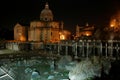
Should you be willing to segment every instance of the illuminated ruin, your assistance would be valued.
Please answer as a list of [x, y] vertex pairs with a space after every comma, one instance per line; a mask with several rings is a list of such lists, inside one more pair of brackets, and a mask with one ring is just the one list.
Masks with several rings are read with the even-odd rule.
[[87, 23], [85, 26], [81, 26], [77, 25], [76, 28], [76, 37], [88, 37], [93, 35], [94, 30], [94, 26], [89, 26]]

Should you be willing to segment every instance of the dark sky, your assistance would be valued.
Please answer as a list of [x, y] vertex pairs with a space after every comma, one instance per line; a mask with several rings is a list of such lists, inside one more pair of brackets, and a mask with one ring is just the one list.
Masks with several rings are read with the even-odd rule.
[[71, 32], [75, 32], [75, 28], [77, 24], [81, 26], [86, 24], [87, 22], [91, 25], [100, 26], [104, 26], [108, 24], [110, 16], [112, 16], [116, 11], [120, 9], [120, 4], [119, 0], [13, 0], [1, 0], [0, 3], [0, 14], [1, 12], [0, 19], [1, 19], [0, 26], [0, 31], [4, 31], [1, 29], [6, 29], [5, 33], [6, 31], [9, 34], [7, 31], [7, 29], [12, 31], [14, 26], [17, 22], [21, 23], [23, 25], [29, 25], [30, 21], [37, 19], [39, 19], [39, 16], [42, 9], [44, 9], [44, 6], [47, 1], [49, 4], [49, 6], [52, 11], [54, 15], [54, 20], [61, 21], [65, 22], [64, 23], [64, 29], [67, 29], [71, 31]]

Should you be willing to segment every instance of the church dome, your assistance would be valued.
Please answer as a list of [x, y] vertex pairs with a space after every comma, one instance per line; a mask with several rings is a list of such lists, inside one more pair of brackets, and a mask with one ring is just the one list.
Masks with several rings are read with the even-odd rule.
[[52, 21], [53, 20], [53, 16], [52, 12], [49, 8], [49, 6], [47, 2], [45, 6], [45, 7], [41, 12], [40, 16], [40, 20], [45, 21]]

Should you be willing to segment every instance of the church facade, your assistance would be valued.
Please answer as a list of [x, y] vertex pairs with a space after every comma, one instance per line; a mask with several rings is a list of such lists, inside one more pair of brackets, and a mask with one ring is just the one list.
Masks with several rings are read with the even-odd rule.
[[14, 40], [19, 41], [26, 41], [27, 39], [26, 35], [27, 37], [26, 33], [26, 29], [25, 26], [23, 26], [18, 23], [17, 23], [14, 28]]
[[59, 32], [61, 29], [60, 22], [54, 21], [53, 20], [53, 14], [51, 10], [50, 11], [49, 6], [47, 2], [45, 5], [45, 8], [41, 11], [40, 16], [40, 20], [38, 21], [34, 21], [30, 22], [30, 27], [28, 33], [28, 40], [31, 41], [39, 41], [50, 42], [50, 41], [54, 42], [59, 40], [60, 38]]
[[[52, 12], [49, 8], [49, 6], [47, 2], [45, 5], [45, 8], [41, 11], [40, 16], [40, 20], [35, 20], [30, 22], [30, 25], [28, 29], [28, 38], [24, 35], [26, 34], [21, 35], [24, 36], [25, 40], [32, 41], [36, 41], [51, 42], [56, 42], [60, 40], [60, 32], [61, 32], [63, 28], [63, 24], [62, 22], [54, 21], [53, 17], [54, 17]], [[14, 39], [14, 40], [18, 40], [21, 38], [17, 37], [19, 38], [15, 38], [16, 35], [20, 34], [20, 33], [14, 32]], [[20, 30], [21, 30], [21, 33], [24, 32], [23, 30], [22, 32], [23, 28], [22, 30], [23, 26]], [[14, 28], [14, 31], [16, 30], [15, 26]]]

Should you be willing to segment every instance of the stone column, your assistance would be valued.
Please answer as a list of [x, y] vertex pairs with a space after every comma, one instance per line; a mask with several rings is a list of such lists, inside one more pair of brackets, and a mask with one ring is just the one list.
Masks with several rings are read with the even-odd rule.
[[75, 44], [75, 58], [78, 58], [77, 53], [77, 41]]
[[109, 52], [109, 56], [111, 59], [113, 54], [113, 50], [112, 47], [113, 49], [113, 44], [112, 40], [109, 40], [108, 42], [109, 44], [108, 49], [109, 47], [108, 51], [109, 49], [108, 54]]
[[105, 45], [105, 57], [107, 58], [108, 57], [107, 53], [108, 49], [107, 42]]
[[110, 55], [112, 58], [113, 54], [113, 41], [111, 41], [111, 55]]
[[65, 55], [68, 55], [68, 42], [66, 42], [66, 43], [65, 47], [66, 45], [65, 50]]
[[82, 57], [86, 56], [85, 55], [85, 54], [84, 51], [85, 53], [84, 48], [84, 40], [82, 43]]
[[96, 47], [95, 43], [95, 39], [93, 42], [93, 54], [95, 57], [95, 45]]
[[116, 46], [116, 59], [119, 59], [119, 47], [117, 43]]
[[100, 42], [100, 55], [102, 58], [102, 42]]
[[112, 59], [113, 55], [113, 41], [111, 39], [110, 44], [111, 44], [110, 49], [111, 49], [110, 56]]
[[86, 57], [88, 60], [89, 52], [89, 42], [87, 42], [87, 50]]
[[81, 53], [82, 49], [82, 40], [80, 40], [79, 43], [79, 53], [81, 57], [82, 51]]

